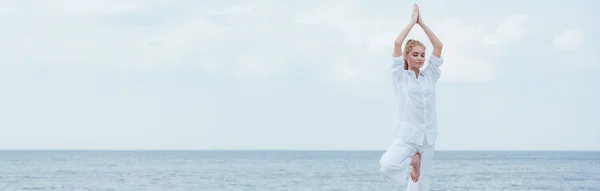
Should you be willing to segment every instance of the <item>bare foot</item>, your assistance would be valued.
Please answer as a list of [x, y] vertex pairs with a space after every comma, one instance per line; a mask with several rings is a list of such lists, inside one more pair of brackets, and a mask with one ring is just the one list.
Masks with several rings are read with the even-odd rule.
[[420, 174], [420, 163], [421, 157], [420, 153], [416, 153], [416, 154], [412, 156], [411, 167], [412, 165], [411, 178], [414, 182], [417, 182]]

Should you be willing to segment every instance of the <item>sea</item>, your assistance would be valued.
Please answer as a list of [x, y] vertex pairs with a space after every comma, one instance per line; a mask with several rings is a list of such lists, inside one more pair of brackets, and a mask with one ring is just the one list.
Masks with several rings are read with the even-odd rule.
[[[405, 189], [382, 175], [379, 170], [379, 159], [384, 151], [28, 151], [10, 151], [0, 151], [0, 190], [65, 190], [139, 191], [154, 190], [244, 191], [388, 191]], [[600, 151], [435, 151], [431, 190], [448, 191], [472, 190], [477, 191], [547, 191], [552, 190], [569, 191], [573, 190], [600, 191]]]

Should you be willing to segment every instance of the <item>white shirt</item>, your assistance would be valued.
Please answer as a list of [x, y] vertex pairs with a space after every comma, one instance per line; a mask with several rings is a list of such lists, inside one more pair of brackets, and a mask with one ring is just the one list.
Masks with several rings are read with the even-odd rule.
[[428, 144], [429, 145], [433, 144], [437, 139], [437, 123], [435, 86], [441, 74], [440, 68], [444, 59], [431, 55], [428, 61], [428, 66], [422, 69], [419, 73], [419, 77], [417, 79], [414, 71], [404, 69], [404, 56], [392, 57], [393, 63], [391, 67], [392, 73], [392, 79], [397, 100], [394, 130], [394, 135], [396, 139], [402, 139], [420, 145]]

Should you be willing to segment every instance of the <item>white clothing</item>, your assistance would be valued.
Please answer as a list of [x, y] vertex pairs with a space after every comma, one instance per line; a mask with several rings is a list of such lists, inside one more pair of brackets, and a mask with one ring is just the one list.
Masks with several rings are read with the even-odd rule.
[[[420, 191], [429, 191], [431, 184], [431, 176], [435, 144], [426, 146], [414, 144], [404, 140], [396, 140], [387, 150], [380, 159], [381, 170], [384, 174], [402, 187], [405, 187], [409, 191], [415, 190]], [[410, 177], [410, 175], [412, 168], [410, 164], [412, 160], [412, 156], [417, 152], [421, 153], [420, 168], [418, 181], [415, 183]]]
[[[397, 113], [395, 117], [394, 132], [395, 141], [387, 150], [380, 159], [381, 171], [387, 176], [402, 186], [406, 186], [407, 190], [411, 190], [428, 191], [431, 183], [431, 172], [435, 147], [435, 143], [437, 139], [437, 125], [436, 102], [435, 86], [441, 74], [440, 67], [444, 60], [431, 54], [428, 61], [428, 65], [419, 72], [418, 79], [414, 71], [404, 69], [404, 56], [392, 57], [392, 78], [395, 94], [397, 97]], [[421, 154], [420, 173], [419, 179], [417, 183], [413, 182], [410, 177], [412, 156], [418, 152]]]
[[442, 65], [443, 59], [437, 57], [432, 54], [428, 60], [428, 65], [419, 72], [419, 76], [417, 79], [414, 71], [404, 69], [404, 56], [392, 57], [393, 61], [391, 67], [393, 84], [397, 100], [394, 130], [394, 136], [396, 140], [401, 139], [419, 145], [430, 145], [435, 143], [437, 139], [437, 123], [435, 86], [441, 74], [440, 66]]

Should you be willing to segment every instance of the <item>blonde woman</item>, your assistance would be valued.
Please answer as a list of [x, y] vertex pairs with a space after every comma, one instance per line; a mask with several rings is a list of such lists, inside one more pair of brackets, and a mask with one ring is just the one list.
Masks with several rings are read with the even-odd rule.
[[[441, 73], [440, 66], [443, 62], [441, 58], [442, 44], [432, 31], [424, 23], [419, 12], [419, 6], [414, 4], [411, 22], [402, 31], [395, 40], [391, 67], [393, 84], [397, 100], [396, 106], [397, 112], [394, 129], [394, 141], [380, 159], [381, 171], [387, 176], [409, 190], [428, 191], [431, 183], [430, 173], [432, 168], [435, 145], [437, 138], [437, 123], [435, 87]], [[402, 46], [409, 32], [416, 23], [424, 30], [433, 46], [433, 51], [428, 60], [428, 66], [423, 69], [426, 48], [420, 41], [412, 39], [407, 40], [403, 50]]]

